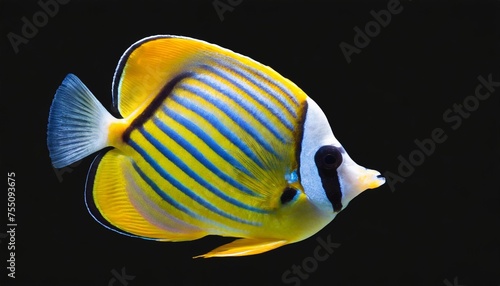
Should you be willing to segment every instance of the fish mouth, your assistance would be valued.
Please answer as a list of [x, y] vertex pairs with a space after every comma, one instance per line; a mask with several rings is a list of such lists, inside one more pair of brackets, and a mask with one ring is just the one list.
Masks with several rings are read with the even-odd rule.
[[364, 189], [373, 189], [378, 187], [384, 184], [386, 181], [385, 177], [383, 177], [379, 171], [369, 169], [365, 169], [367, 170], [360, 176], [359, 181], [363, 188]]

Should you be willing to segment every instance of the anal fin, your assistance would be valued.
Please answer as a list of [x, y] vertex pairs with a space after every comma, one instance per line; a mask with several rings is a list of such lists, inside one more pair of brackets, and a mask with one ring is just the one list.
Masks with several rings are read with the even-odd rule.
[[[204, 232], [173, 217], [166, 210], [162, 210], [153, 204], [142, 201], [140, 196], [141, 190], [133, 179], [130, 159], [116, 149], [111, 149], [98, 155], [92, 164], [87, 180], [86, 193], [86, 202], [89, 212], [100, 224], [109, 229], [124, 235], [146, 239], [165, 241], [181, 241], [197, 239], [206, 235]], [[160, 213], [160, 220], [151, 215]]]
[[195, 258], [204, 257], [202, 258], [221, 257], [227, 257], [244, 256], [258, 254], [269, 251], [289, 243], [285, 240], [267, 239], [262, 239], [242, 238], [221, 246], [205, 254], [193, 257]]

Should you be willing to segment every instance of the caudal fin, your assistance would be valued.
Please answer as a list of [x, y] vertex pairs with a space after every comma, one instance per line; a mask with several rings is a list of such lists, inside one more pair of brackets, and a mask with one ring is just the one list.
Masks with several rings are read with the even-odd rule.
[[57, 90], [51, 106], [48, 121], [47, 142], [50, 156], [53, 166], [57, 168], [62, 168], [82, 159], [87, 156], [108, 146], [108, 132], [110, 123], [115, 119], [102, 105], [82, 82], [74, 74], [68, 74], [60, 86]]

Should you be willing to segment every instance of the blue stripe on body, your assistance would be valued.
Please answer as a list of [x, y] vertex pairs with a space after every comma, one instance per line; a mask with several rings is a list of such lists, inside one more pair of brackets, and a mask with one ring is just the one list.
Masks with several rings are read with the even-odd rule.
[[[294, 97], [292, 92], [280, 82], [274, 80], [270, 78], [264, 73], [260, 70], [259, 70], [247, 65], [243, 67], [247, 69], [247, 70], [259, 76], [266, 82], [273, 85], [277, 88], [293, 102], [296, 107], [300, 106], [298, 99]], [[229, 69], [234, 69], [234, 67], [238, 67], [242, 66], [240, 63], [230, 59], [230, 61], [218, 61], [218, 63], [225, 67]], [[272, 90], [268, 92], [281, 102], [282, 98], [279, 94], [275, 96], [275, 94]], [[289, 104], [283, 101], [284, 106], [289, 106]], [[258, 82], [260, 81], [255, 81]]]
[[[141, 206], [139, 207], [143, 208], [148, 209], [146, 215], [143, 211], [139, 211], [147, 220], [156, 225], [170, 232], [175, 233], [196, 232], [201, 230], [200, 228], [194, 225], [188, 223], [176, 217], [167, 211], [159, 205], [150, 197], [145, 192], [140, 190], [140, 188], [137, 183], [132, 179], [127, 180], [128, 186], [133, 187], [135, 195], [139, 198]], [[144, 181], [146, 175], [142, 171], [138, 171], [139, 168], [134, 161], [133, 163], [133, 167], [139, 174]], [[146, 207], [142, 206], [142, 204], [146, 204]], [[161, 217], [158, 220], [157, 216]], [[142, 177], [140, 173], [144, 174]], [[149, 182], [152, 180], [148, 178]], [[158, 191], [160, 189], [157, 187]]]
[[[282, 159], [280, 155], [276, 152], [270, 144], [259, 132], [256, 128], [244, 120], [242, 120], [236, 112], [232, 109], [222, 100], [216, 97], [211, 95], [204, 90], [196, 86], [190, 85], [184, 82], [179, 85], [178, 89], [179, 87], [187, 91], [204, 99], [212, 104], [220, 110], [241, 127], [261, 145], [264, 149], [278, 158]], [[196, 76], [192, 79], [200, 80]], [[241, 139], [236, 137], [239, 142]]]
[[[188, 141], [162, 121], [155, 117], [153, 121], [160, 130], [182, 147], [204, 166], [221, 179], [243, 192], [253, 196], [260, 196], [259, 194], [254, 192], [241, 184], [226, 174], [222, 172]], [[261, 213], [266, 213], [265, 210], [252, 207], [230, 197], [216, 188], [201, 177], [182, 161], [171, 152], [170, 153], [178, 159], [173, 163], [197, 182], [220, 198], [239, 207], [249, 210]], [[158, 149], [165, 155], [162, 149], [167, 149], [155, 138], [153, 138], [155, 147], [159, 147], [156, 145], [161, 145], [162, 150]]]
[[[163, 106], [162, 111], [175, 121], [189, 130], [199, 138], [206, 144], [216, 153], [220, 156], [226, 161], [237, 169], [241, 171], [250, 177], [254, 177], [252, 173], [230, 154], [224, 149], [208, 134], [204, 130], [194, 123], [184, 117], [173, 110]], [[177, 97], [175, 94], [172, 94], [170, 98]]]
[[[222, 85], [215, 78], [202, 74], [197, 74], [195, 78], [213, 88], [228, 98], [235, 102], [250, 114], [272, 134], [282, 142], [286, 142], [286, 138], [281, 133], [279, 129], [268, 120], [263, 114], [258, 112], [257, 107], [251, 104], [240, 95]], [[265, 109], [272, 113], [285, 127], [291, 131], [293, 131], [293, 126], [290, 122], [286, 121], [283, 117], [276, 113], [274, 109], [269, 106], [272, 102], [263, 102], [262, 98], [255, 96], [258, 92], [239, 79], [225, 73], [221, 70], [209, 65], [202, 65], [201, 67], [210, 72], [226, 80], [239, 89], [253, 98]]]
[[[254, 72], [246, 70], [238, 64], [229, 65], [223, 62], [218, 62], [222, 69], [210, 65], [202, 65], [201, 67], [209, 70], [226, 79], [246, 93], [250, 95], [276, 117], [278, 118], [283, 125], [291, 131], [293, 131], [293, 123], [289, 121], [280, 114], [284, 108], [293, 118], [299, 117], [291, 104], [284, 100], [284, 97], [277, 93], [268, 85], [272, 83], [272, 81], [260, 73], [256, 75], [252, 74]], [[263, 94], [247, 84], [242, 78], [247, 80], [278, 101], [281, 107], [275, 106], [277, 105], [265, 98]], [[224, 70], [223, 69], [227, 70], [238, 75], [236, 78]], [[260, 76], [262, 80], [258, 80], [255, 76]], [[269, 84], [265, 84], [266, 81]]]
[[199, 115], [209, 122], [215, 128], [230, 142], [243, 152], [250, 159], [261, 168], [264, 169], [264, 166], [253, 150], [238, 137], [215, 117], [200, 106], [196, 103], [184, 97], [172, 95], [170, 98], [177, 103], [187, 109]]
[[[150, 155], [145, 152], [146, 151], [138, 146], [139, 150], [137, 150], [150, 165], [166, 180], [176, 188], [199, 204], [211, 211], [219, 215], [232, 220], [238, 222], [250, 225], [261, 225], [258, 223], [248, 221], [222, 211], [192, 191], [175, 178], [166, 172]], [[138, 130], [149, 142], [169, 160], [182, 170], [186, 170], [189, 169], [184, 162], [160, 142], [150, 133], [143, 128], [145, 127], [140, 127]]]
[[[207, 221], [204, 217], [198, 215], [177, 202], [176, 200], [171, 197], [166, 193], [150, 178], [139, 168], [135, 162], [133, 162], [133, 166], [135, 170], [139, 175], [155, 192], [158, 195], [165, 201], [180, 211], [192, 217], [202, 221]], [[140, 147], [134, 140], [130, 140], [129, 145], [135, 150], [156, 170], [161, 168], [145, 151], [145, 150]], [[169, 182], [171, 180], [167, 179]]]
[[[228, 226], [199, 215], [193, 212], [181, 204], [171, 197], [166, 193], [150, 178], [141, 170], [134, 161], [133, 166], [140, 176], [161, 198], [174, 207], [179, 210], [185, 213], [191, 217], [200, 221], [219, 227], [226, 229], [233, 229]], [[127, 143], [142, 156], [150, 166], [151, 166], [165, 179], [171, 183], [174, 187], [178, 188], [178, 186], [183, 187], [180, 183], [165, 172], [146, 151], [135, 142], [132, 139]]]

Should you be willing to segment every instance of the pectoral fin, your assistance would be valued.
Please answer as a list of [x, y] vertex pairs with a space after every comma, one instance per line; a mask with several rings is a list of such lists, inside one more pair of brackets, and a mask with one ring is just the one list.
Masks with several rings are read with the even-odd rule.
[[221, 246], [203, 255], [196, 256], [195, 258], [201, 257], [205, 258], [218, 257], [223, 257], [242, 256], [258, 254], [269, 251], [289, 243], [285, 240], [267, 239], [256, 239], [244, 238], [242, 239], [238, 239], [230, 243]]

